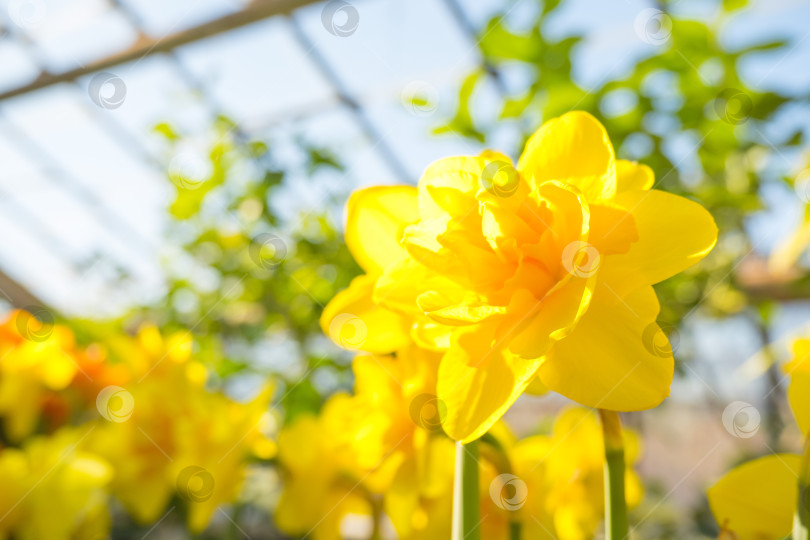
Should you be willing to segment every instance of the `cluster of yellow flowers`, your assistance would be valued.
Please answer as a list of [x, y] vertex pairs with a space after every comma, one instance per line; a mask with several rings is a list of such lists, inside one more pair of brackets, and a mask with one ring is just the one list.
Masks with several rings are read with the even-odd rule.
[[[318, 416], [300, 416], [282, 430], [279, 437], [279, 462], [286, 483], [274, 516], [278, 526], [288, 534], [323, 539], [345, 538], [346, 516], [364, 516], [378, 533], [386, 515], [399, 538], [450, 538], [451, 525], [454, 459], [454, 444], [441, 430], [442, 405], [435, 395], [439, 354], [410, 346], [394, 356], [359, 356], [354, 359], [355, 392], [331, 396]], [[578, 406], [561, 411], [550, 433], [517, 441], [503, 422], [496, 423], [485, 440], [480, 461], [482, 471], [478, 492], [482, 515], [482, 537], [495, 540], [510, 538], [510, 528], [520, 525], [526, 538], [574, 540], [591, 538], [604, 513], [602, 476], [605, 463], [601, 442], [601, 430], [594, 412]], [[628, 504], [635, 505], [641, 500], [642, 487], [631, 467], [627, 466]], [[625, 429], [629, 465], [635, 462], [639, 453], [636, 434]]]
[[275, 444], [263, 435], [270, 396], [269, 388], [249, 404], [236, 403], [223, 394], [206, 389], [207, 369], [191, 359], [192, 343], [188, 335], [174, 335], [164, 339], [155, 327], [144, 326], [135, 337], [119, 335], [100, 345], [78, 348], [68, 328], [39, 323], [29, 312], [14, 312], [0, 327], [0, 472], [0, 538], [41, 539], [105, 538], [110, 525], [108, 509], [111, 497], [120, 502], [135, 521], [148, 526], [169, 511], [169, 500], [176, 495], [181, 500], [190, 530], [204, 530], [217, 506], [235, 499], [242, 481], [248, 457], [269, 458], [275, 454]]
[[[649, 167], [617, 158], [604, 127], [589, 114], [574, 112], [545, 123], [529, 141], [517, 165], [500, 153], [445, 159], [430, 166], [416, 186], [373, 187], [356, 192], [348, 202], [346, 244], [365, 272], [326, 306], [321, 319], [322, 330], [339, 345], [354, 351], [355, 391], [331, 396], [317, 415], [298, 414], [279, 433], [278, 446], [265, 436], [271, 389], [244, 405], [206, 387], [209, 372], [193, 358], [189, 335], [164, 336], [148, 325], [134, 337], [121, 335], [87, 348], [77, 347], [67, 328], [39, 329], [30, 315], [18, 311], [0, 329], [0, 479], [0, 538], [87, 538], [105, 534], [110, 525], [107, 504], [114, 497], [139, 524], [154, 523], [176, 507], [169, 502], [177, 496], [191, 532], [204, 530], [218, 506], [237, 498], [248, 458], [276, 458], [284, 484], [275, 513], [276, 526], [288, 534], [321, 539], [343, 538], [346, 527], [369, 527], [368, 537], [378, 539], [389, 526], [399, 538], [512, 539], [521, 537], [572, 540], [591, 539], [604, 519], [609, 540], [628, 538], [627, 507], [640, 503], [643, 489], [633, 467], [641, 451], [637, 434], [621, 427], [617, 412], [651, 409], [668, 396], [674, 368], [672, 349], [656, 321], [660, 307], [652, 286], [696, 263], [713, 248], [718, 234], [710, 213], [693, 201], [653, 189], [654, 177]], [[522, 393], [556, 392], [579, 404], [562, 410], [548, 431], [518, 440], [500, 419]], [[712, 504], [736, 530], [744, 528], [733, 508]]]
[[[379, 186], [356, 191], [349, 200], [345, 235], [348, 248], [365, 272], [328, 304], [321, 319], [323, 331], [344, 348], [369, 354], [355, 358], [356, 394], [332, 397], [320, 417], [299, 420], [280, 434], [280, 460], [289, 477], [276, 520], [288, 532], [302, 534], [326, 529], [323, 538], [335, 538], [342, 514], [385, 512], [400, 537], [449, 537], [453, 451], [444, 436], [477, 449], [481, 438], [481, 458], [469, 468], [480, 473], [477, 486], [464, 485], [458, 464], [479, 452], [457, 447], [453, 538], [502, 538], [518, 527], [539, 538], [591, 538], [604, 513], [602, 469], [608, 468], [612, 495], [609, 538], [627, 537], [625, 505], [638, 502], [642, 488], [625, 465], [637, 456], [636, 438], [621, 430], [616, 412], [653, 408], [669, 395], [674, 363], [668, 340], [656, 323], [660, 305], [651, 286], [695, 264], [713, 248], [718, 232], [710, 213], [693, 201], [653, 189], [653, 172], [644, 165], [618, 159], [603, 126], [587, 113], [573, 112], [545, 123], [529, 140], [518, 164], [497, 152], [439, 160], [428, 168], [416, 186]], [[573, 409], [560, 414], [551, 435], [516, 441], [499, 419], [523, 392], [542, 394], [551, 390], [602, 412], [602, 427], [592, 410]], [[502, 488], [521, 500], [520, 511], [501, 522], [496, 516], [512, 503], [502, 497]], [[478, 505], [463, 502], [482, 495], [480, 523], [462, 514]], [[318, 501], [307, 515], [295, 511], [304, 496]], [[309, 446], [311, 454], [295, 450]]]

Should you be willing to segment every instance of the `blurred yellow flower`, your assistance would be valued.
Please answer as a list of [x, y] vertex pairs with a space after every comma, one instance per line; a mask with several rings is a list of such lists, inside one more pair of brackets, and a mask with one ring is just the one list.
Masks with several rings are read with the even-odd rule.
[[84, 442], [90, 431], [77, 429], [63, 429], [51, 436], [33, 438], [26, 443], [23, 449], [0, 449], [0, 477], [2, 481], [0, 492], [0, 538], [12, 537], [21, 540], [39, 540], [45, 538], [55, 540], [93, 540], [106, 537], [110, 526], [105, 489], [113, 474], [111, 466], [84, 448]]
[[192, 342], [186, 334], [173, 335], [164, 339], [155, 327], [147, 326], [134, 338], [120, 337], [112, 348], [124, 355], [133, 371], [132, 382], [125, 388], [112, 387], [112, 391], [99, 394], [98, 406], [105, 423], [92, 434], [92, 447], [112, 464], [115, 470], [111, 491], [139, 523], [151, 524], [161, 517], [171, 497], [176, 494], [185, 505], [189, 528], [195, 532], [203, 531], [219, 505], [235, 500], [238, 495], [250, 457], [271, 458], [275, 453], [275, 445], [262, 434], [266, 426], [271, 392], [269, 388], [248, 404], [236, 403], [222, 394], [206, 390], [207, 369], [191, 359]]
[[[37, 332], [37, 322], [33, 315], [24, 311], [14, 311], [0, 327], [0, 412], [6, 437], [13, 442], [20, 442], [37, 428], [47, 404], [52, 403], [57, 391], [63, 391], [78, 373], [74, 350], [75, 346], [73, 336], [69, 329], [59, 325]], [[60, 413], [51, 407], [48, 412]]]
[[649, 167], [617, 159], [604, 127], [587, 113], [573, 112], [545, 123], [529, 140], [516, 167], [503, 155], [487, 151], [479, 157], [446, 158], [428, 167], [417, 188], [404, 186], [375, 187], [358, 191], [349, 200], [345, 242], [366, 273], [333, 299], [323, 313], [322, 328], [341, 346], [377, 353], [391, 352], [413, 341], [424, 347], [444, 352], [438, 375], [438, 396], [448, 408], [443, 427], [454, 439], [469, 442], [487, 431], [537, 376], [546, 387], [588, 406], [625, 411], [654, 407], [668, 395], [673, 372], [672, 351], [655, 321], [660, 307], [651, 285], [690, 267], [708, 253], [716, 242], [717, 230], [711, 215], [696, 202], [651, 188], [655, 179]]
[[[798, 502], [799, 484], [802, 457], [794, 454], [781, 453], [762, 457], [740, 465], [729, 472], [707, 491], [710, 507], [717, 522], [725, 530], [736, 535], [737, 540], [778, 540], [790, 535], [795, 510]], [[800, 339], [793, 343], [793, 359], [783, 367], [790, 377], [787, 391], [790, 407], [806, 442], [810, 433], [810, 339]]]
[[[450, 535], [454, 454], [453, 443], [441, 433], [440, 422], [442, 406], [435, 396], [435, 378], [440, 355], [413, 347], [398, 351], [397, 356], [359, 356], [354, 359], [355, 395], [340, 394], [331, 398], [318, 418], [306, 417], [298, 419], [279, 436], [280, 458], [286, 472], [285, 488], [276, 515], [280, 528], [291, 534], [303, 534], [314, 528], [324, 538], [337, 537], [341, 519], [348, 513], [368, 514], [383, 511], [391, 521], [399, 538], [442, 538]], [[303, 447], [316, 449], [302, 461]], [[346, 500], [333, 509], [335, 500]], [[381, 507], [373, 508], [381, 500]]]
[[[523, 538], [558, 540], [587, 540], [592, 538], [604, 517], [604, 475], [605, 459], [602, 440], [602, 431], [596, 414], [591, 410], [578, 407], [571, 407], [560, 412], [549, 435], [538, 435], [505, 444], [512, 470], [497, 477], [491, 472], [482, 476], [490, 482], [491, 496], [496, 506], [521, 524]], [[639, 457], [639, 441], [635, 432], [625, 429], [623, 433], [626, 456], [626, 496], [628, 507], [638, 506], [643, 495], [643, 487], [632, 467]], [[499, 511], [491, 506], [481, 514], [495, 515]]]
[[13, 443], [19, 443], [39, 429], [51, 433], [88, 410], [94, 410], [96, 398], [100, 390], [106, 386], [123, 384], [128, 375], [123, 366], [109, 363], [102, 347], [93, 345], [85, 349], [76, 345], [72, 331], [63, 325], [54, 325], [47, 321], [40, 321], [30, 312], [15, 309], [0, 326], [0, 415], [7, 440]]
[[798, 498], [798, 481], [800, 456], [791, 454], [775, 454], [747, 462], [733, 469], [707, 491], [710, 507], [719, 525], [724, 529], [734, 534], [737, 540], [779, 540], [790, 535], [794, 513]]
[[[554, 516], [554, 523], [560, 540], [590, 539], [604, 516], [604, 475], [605, 459], [602, 440], [602, 429], [594, 412], [583, 408], [573, 408], [564, 411], [557, 417], [549, 443], [549, 449], [547, 455], [535, 456], [535, 463], [541, 462], [546, 474], [547, 507]], [[643, 495], [643, 487], [633, 467], [640, 454], [640, 442], [636, 433], [624, 428], [623, 434], [626, 470], [625, 477], [625, 493], [628, 507], [633, 508], [639, 504]]]
[[340, 431], [343, 425], [349, 398], [346, 394], [336, 394], [327, 401], [318, 417], [308, 414], [301, 415], [281, 430], [278, 441], [279, 445], [278, 461], [281, 467], [284, 483], [284, 488], [275, 510], [275, 521], [280, 530], [291, 535], [306, 536], [318, 540], [336, 540], [342, 538], [341, 523], [348, 514], [370, 516], [376, 512], [372, 507], [371, 502], [359, 479], [352, 475], [350, 462], [335, 442], [344, 435]]
[[350, 447], [354, 455], [364, 457], [361, 461], [371, 492], [384, 495], [384, 512], [391, 520], [400, 538], [448, 537], [450, 533], [453, 470], [455, 454], [453, 444], [441, 431], [441, 418], [445, 408], [436, 396], [436, 374], [441, 355], [415, 347], [410, 347], [397, 352], [397, 357], [361, 356], [354, 359], [355, 394], [352, 398], [352, 425], [355, 434]]
[[[346, 516], [361, 515], [369, 521], [381, 512], [392, 522], [398, 538], [448, 538], [451, 530], [454, 452], [453, 443], [438, 430], [443, 406], [431, 392], [435, 387], [430, 375], [440, 357], [414, 348], [398, 352], [397, 357], [357, 356], [353, 364], [356, 380], [355, 395], [337, 394], [328, 400], [319, 416], [302, 415], [282, 430], [279, 439], [279, 456], [285, 484], [275, 515], [279, 529], [290, 535], [309, 535], [318, 539], [339, 539]], [[496, 423], [482, 445], [480, 462], [481, 532], [483, 538], [507, 540], [513, 523], [519, 523], [525, 538], [546, 538], [550, 540], [586, 540], [592, 538], [604, 515], [604, 457], [601, 428], [594, 411], [575, 406], [560, 412], [549, 435], [533, 436], [517, 442], [503, 422]], [[630, 507], [638, 505], [644, 492], [633, 466], [639, 456], [638, 435], [625, 428], [627, 502]]]

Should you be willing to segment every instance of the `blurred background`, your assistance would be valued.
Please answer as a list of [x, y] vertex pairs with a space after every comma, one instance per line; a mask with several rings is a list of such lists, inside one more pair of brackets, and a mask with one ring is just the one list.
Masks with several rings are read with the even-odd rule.
[[[604, 122], [620, 157], [647, 163], [656, 172], [656, 187], [696, 199], [710, 209], [722, 232], [716, 249], [700, 265], [657, 287], [662, 306], [660, 320], [675, 348], [677, 374], [671, 398], [653, 412], [626, 417], [645, 441], [640, 468], [649, 493], [636, 512], [642, 538], [711, 537], [716, 531], [703, 491], [730, 466], [752, 456], [799, 448], [799, 436], [786, 405], [780, 364], [794, 337], [810, 334], [810, 281], [803, 247], [810, 237], [805, 208], [810, 200], [810, 2], [798, 0], [721, 1], [473, 0], [356, 1], [258, 0], [0, 0], [0, 296], [12, 327], [25, 336], [13, 308], [27, 308], [43, 332], [65, 327], [82, 351], [100, 344], [110, 357], [130, 355], [134, 345], [115, 345], [123, 337], [145, 343], [144, 324], [194, 339], [190, 354], [213, 375], [207, 386], [237, 404], [255, 399], [272, 380], [275, 394], [261, 433], [271, 441], [279, 426], [306, 412], [317, 412], [327, 396], [352, 387], [351, 356], [322, 337], [317, 321], [324, 304], [360, 272], [342, 242], [343, 205], [351, 190], [373, 184], [415, 183], [427, 165], [438, 158], [493, 148], [517, 158], [526, 138], [545, 120], [574, 109], [588, 110]], [[280, 537], [270, 517], [280, 489], [270, 461], [255, 464], [259, 487], [223, 502], [206, 533], [217, 538], [222, 530], [255, 538]], [[516, 434], [530, 434], [566, 402], [560, 396], [523, 397], [506, 417]], [[178, 512], [162, 513], [147, 526], [114, 517], [114, 537], [184, 537]], [[0, 416], [6, 429], [11, 422], [2, 402], [14, 403], [0, 357]], [[3, 438], [3, 447], [51, 430], [31, 420], [31, 428]]]

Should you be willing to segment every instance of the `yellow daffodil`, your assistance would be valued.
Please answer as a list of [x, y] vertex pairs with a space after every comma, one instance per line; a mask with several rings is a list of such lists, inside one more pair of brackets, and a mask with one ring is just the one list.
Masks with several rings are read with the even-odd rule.
[[[511, 469], [506, 475], [503, 470], [496, 471], [501, 477], [494, 477], [492, 472], [481, 476], [490, 481], [491, 495], [496, 506], [482, 509], [482, 515], [508, 514], [521, 525], [523, 538], [558, 540], [587, 540], [593, 537], [604, 516], [604, 484], [603, 475], [605, 464], [601, 427], [594, 411], [573, 406], [560, 412], [549, 435], [537, 435], [505, 444]], [[643, 493], [642, 485], [632, 466], [639, 458], [639, 443], [637, 435], [626, 428], [623, 432], [626, 455], [626, 497], [628, 506], [633, 507], [640, 503]], [[497, 525], [496, 530], [504, 529], [503, 525]], [[496, 533], [492, 531], [485, 538]]]
[[[776, 540], [784, 538], [790, 534], [798, 499], [802, 456], [782, 452], [750, 461], [733, 469], [709, 489], [707, 493], [711, 509], [719, 525], [739, 540]], [[790, 378], [787, 391], [790, 408], [806, 441], [810, 433], [810, 340], [800, 339], [793, 344], [793, 360], [783, 367]]]
[[[451, 512], [454, 445], [440, 431], [441, 404], [435, 396], [435, 376], [440, 355], [411, 346], [393, 356], [359, 356], [354, 359], [355, 395], [340, 394], [331, 398], [318, 418], [306, 417], [297, 420], [279, 436], [280, 458], [286, 472], [286, 485], [276, 515], [281, 529], [292, 534], [302, 534], [313, 528], [326, 537], [334, 536], [345, 513], [371, 512], [371, 505], [382, 499], [382, 509], [391, 521], [400, 539], [449, 537]], [[313, 455], [303, 461], [300, 449], [305, 446], [313, 449]], [[333, 510], [328, 506], [343, 497], [353, 504], [341, 504]]]
[[64, 390], [78, 373], [75, 356], [73, 335], [68, 328], [57, 325], [39, 333], [26, 330], [37, 323], [32, 315], [24, 311], [14, 311], [0, 327], [0, 412], [6, 436], [13, 442], [19, 442], [35, 431], [45, 412], [58, 419], [64, 415], [56, 397], [56, 392]]
[[46, 538], [56, 540], [92, 540], [106, 537], [110, 526], [110, 520], [107, 510], [106, 488], [113, 474], [109, 464], [83, 448], [89, 431], [63, 429], [49, 437], [36, 437], [28, 441], [22, 449], [0, 449], [0, 477], [2, 481], [0, 492], [0, 538], [11, 537], [22, 540], [37, 540]]
[[206, 389], [207, 370], [191, 358], [192, 343], [188, 336], [179, 334], [164, 339], [155, 327], [144, 327], [135, 339], [121, 337], [112, 348], [124, 353], [134, 373], [126, 388], [113, 387], [99, 395], [98, 406], [104, 423], [92, 436], [92, 447], [114, 465], [115, 472], [110, 489], [139, 523], [148, 524], [157, 521], [166, 510], [171, 497], [176, 494], [186, 507], [189, 527], [194, 533], [204, 530], [217, 506], [236, 499], [245, 474], [246, 459], [252, 456], [269, 459], [275, 452], [275, 446], [262, 434], [271, 395], [269, 389], [247, 404], [236, 403], [223, 395]]
[[[602, 445], [602, 430], [596, 415], [593, 411], [580, 408], [572, 408], [561, 413], [556, 420], [551, 437], [547, 457], [541, 456], [539, 460], [545, 470], [547, 493], [546, 503], [554, 518], [555, 527], [560, 540], [571, 540], [591, 538], [604, 515], [604, 478], [605, 457]], [[625, 474], [626, 498], [628, 507], [632, 508], [640, 503], [643, 492], [642, 483], [632, 468], [640, 453], [640, 442], [635, 432], [624, 428], [623, 433], [626, 470]]]
[[335, 442], [344, 438], [341, 431], [345, 424], [350, 397], [345, 394], [336, 394], [328, 400], [319, 416], [307, 414], [299, 416], [279, 433], [279, 450], [278, 459], [283, 472], [284, 488], [275, 510], [275, 521], [280, 530], [288, 534], [311, 537], [315, 540], [336, 540], [342, 538], [341, 523], [348, 514], [371, 516], [375, 512], [360, 479], [353, 474], [354, 470], [343, 447]]
[[465, 442], [481, 437], [536, 378], [546, 387], [588, 406], [621, 411], [640, 410], [656, 406], [668, 395], [673, 372], [672, 353], [655, 321], [659, 307], [652, 285], [688, 268], [708, 253], [716, 242], [717, 231], [712, 217], [698, 203], [651, 188], [655, 178], [647, 166], [617, 159], [604, 127], [587, 113], [573, 112], [545, 123], [529, 140], [516, 167], [503, 155], [487, 151], [480, 156], [443, 159], [427, 168], [417, 187], [401, 186], [375, 187], [355, 192], [349, 200], [345, 242], [365, 272], [327, 306], [322, 317], [323, 330], [342, 346], [377, 353], [391, 352], [412, 341], [444, 353], [439, 370], [437, 394], [447, 408], [443, 424], [449, 436]]
[[398, 351], [397, 357], [361, 356], [354, 359], [355, 392], [352, 398], [352, 423], [354, 430], [351, 446], [353, 455], [361, 456], [367, 484], [372, 492], [384, 495], [384, 510], [401, 538], [448, 537], [450, 530], [450, 516], [454, 455], [453, 443], [441, 433], [440, 420], [444, 406], [436, 397], [436, 376], [440, 355], [414, 347]]
[[16, 444], [38, 430], [52, 432], [88, 410], [94, 410], [97, 394], [106, 386], [123, 384], [128, 375], [124, 367], [110, 363], [102, 347], [93, 345], [85, 349], [76, 345], [72, 331], [67, 327], [38, 321], [30, 312], [19, 310], [12, 312], [4, 323], [0, 324], [0, 413], [7, 439]]

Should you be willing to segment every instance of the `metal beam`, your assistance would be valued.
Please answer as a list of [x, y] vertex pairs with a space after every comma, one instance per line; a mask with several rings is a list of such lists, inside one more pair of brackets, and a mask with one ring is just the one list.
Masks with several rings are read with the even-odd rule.
[[467, 16], [463, 8], [457, 0], [445, 0], [444, 3], [448, 10], [454, 18], [462, 31], [481, 55], [481, 66], [486, 73], [492, 78], [499, 93], [504, 97], [508, 97], [508, 91], [498, 69], [484, 57], [483, 52], [480, 47], [481, 39], [479, 36], [480, 32]]
[[372, 147], [375, 148], [400, 182], [412, 185], [415, 181], [404, 164], [371, 119], [360, 103], [351, 96], [348, 89], [335, 69], [308, 36], [293, 13], [288, 19], [294, 36], [298, 42], [302, 50], [333, 90], [337, 98], [353, 115]]
[[299, 8], [316, 2], [318, 0], [254, 0], [246, 8], [215, 20], [167, 36], [155, 38], [142, 37], [128, 49], [93, 62], [82, 67], [55, 74], [44, 71], [32, 82], [7, 91], [0, 93], [0, 101], [2, 101], [61, 83], [74, 81], [89, 74], [107, 69], [152, 55], [169, 52], [179, 47], [232, 30], [275, 16], [289, 14]]
[[45, 306], [40, 300], [26, 288], [8, 275], [0, 270], [0, 299], [5, 298], [13, 308], [22, 308], [34, 306]]

